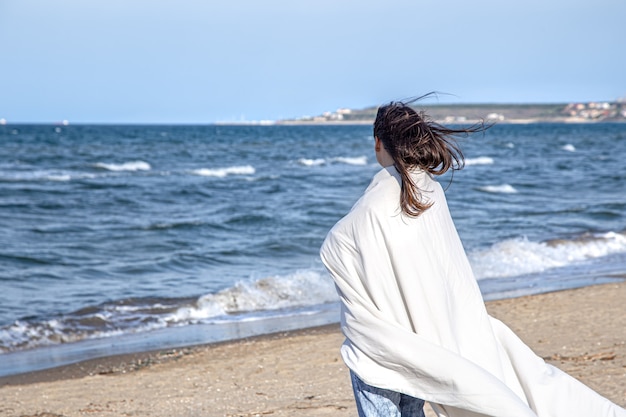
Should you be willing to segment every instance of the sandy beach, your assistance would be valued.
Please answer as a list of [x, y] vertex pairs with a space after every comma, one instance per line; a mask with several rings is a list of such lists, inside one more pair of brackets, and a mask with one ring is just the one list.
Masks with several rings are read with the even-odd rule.
[[[219, 416], [356, 416], [347, 370], [339, 355], [339, 347], [343, 339], [337, 324], [313, 329], [277, 334], [220, 344], [99, 359], [45, 371], [0, 378], [0, 415], [9, 417], [136, 416], [152, 417]], [[626, 405], [626, 284], [622, 282], [518, 298], [487, 302], [489, 312], [506, 323], [539, 355], [621, 406]]]

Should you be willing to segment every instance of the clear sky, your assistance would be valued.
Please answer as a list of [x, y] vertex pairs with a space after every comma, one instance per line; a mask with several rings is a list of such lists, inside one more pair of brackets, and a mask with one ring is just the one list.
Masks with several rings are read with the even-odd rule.
[[613, 100], [626, 96], [626, 0], [534, 0], [516, 1], [494, 0], [17, 0], [0, 0], [0, 117], [10, 122], [56, 122], [65, 119], [82, 123], [198, 123], [289, 118], [317, 114], [342, 107], [363, 108], [432, 91], [448, 93], [439, 102], [471, 103], [558, 102]]

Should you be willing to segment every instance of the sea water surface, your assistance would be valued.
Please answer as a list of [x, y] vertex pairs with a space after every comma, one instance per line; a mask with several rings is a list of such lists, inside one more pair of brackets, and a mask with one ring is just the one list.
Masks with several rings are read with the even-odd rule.
[[[0, 376], [34, 370], [96, 356], [220, 340], [338, 321], [337, 298], [331, 281], [318, 258], [318, 250], [328, 230], [350, 209], [380, 167], [375, 163], [371, 126], [94, 126], [0, 125]], [[626, 124], [560, 124], [498, 125], [461, 141], [466, 158], [466, 169], [439, 178], [446, 189], [450, 208], [486, 300], [622, 280], [626, 277]]]

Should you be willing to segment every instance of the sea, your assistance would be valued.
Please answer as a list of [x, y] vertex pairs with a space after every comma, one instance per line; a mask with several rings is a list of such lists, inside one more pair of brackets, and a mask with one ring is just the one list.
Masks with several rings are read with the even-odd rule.
[[[374, 157], [372, 130], [370, 125], [6, 125], [0, 126], [0, 376], [12, 375], [109, 355], [216, 342], [339, 322], [339, 308], [335, 289], [317, 254], [328, 229], [347, 213], [380, 169]], [[453, 217], [485, 300], [491, 300], [626, 280], [626, 123], [539, 124], [497, 124], [485, 132], [459, 140], [466, 158], [465, 169], [441, 176]]]

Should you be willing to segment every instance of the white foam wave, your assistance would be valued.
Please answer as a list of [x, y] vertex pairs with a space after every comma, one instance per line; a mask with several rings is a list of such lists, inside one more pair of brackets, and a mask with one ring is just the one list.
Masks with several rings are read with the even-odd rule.
[[68, 171], [46, 170], [35, 170], [37, 171], [23, 172], [6, 172], [0, 173], [0, 181], [12, 182], [31, 181], [42, 181], [65, 182], [75, 179], [91, 178], [96, 177], [92, 174], [72, 172]]
[[192, 173], [200, 176], [219, 177], [221, 178], [230, 175], [252, 175], [256, 172], [255, 168], [249, 165], [244, 166], [234, 166], [223, 168], [211, 169], [205, 168], [193, 170]]
[[[77, 342], [83, 340], [118, 336], [122, 335], [126, 332], [121, 329], [111, 329], [92, 332], [76, 331], [76, 329], [68, 329], [68, 326], [58, 319], [52, 319], [36, 324], [18, 320], [11, 325], [0, 330], [0, 352], [7, 352], [38, 347]], [[142, 330], [151, 330], [148, 328]]]
[[298, 160], [298, 163], [305, 166], [317, 166], [325, 164], [326, 162], [325, 160], [320, 158], [316, 159], [310, 159], [302, 158]]
[[351, 165], [355, 165], [360, 166], [367, 165], [368, 160], [366, 156], [361, 156], [357, 157], [336, 157], [331, 159], [331, 161]]
[[[139, 333], [174, 326], [181, 326], [190, 324], [250, 320], [268, 313], [281, 315], [280, 310], [292, 308], [298, 309], [337, 301], [336, 292], [332, 281], [326, 273], [307, 270], [283, 276], [272, 276], [256, 280], [243, 281], [216, 293], [206, 294], [193, 303], [183, 300], [180, 304], [158, 301], [152, 304], [134, 304], [114, 303], [100, 307], [90, 313], [79, 312], [78, 316], [70, 314], [62, 318], [54, 318], [43, 321], [31, 322], [19, 320], [8, 326], [0, 328], [0, 352], [74, 342], [86, 339], [104, 338], [130, 333]], [[91, 327], [88, 322], [96, 323]]]
[[576, 149], [574, 145], [570, 144], [567, 144], [561, 147], [561, 149], [565, 151], [572, 152], [576, 152]]
[[147, 171], [151, 170], [151, 165], [144, 161], [139, 160], [135, 161], [126, 162], [121, 164], [105, 163], [100, 162], [93, 165], [97, 168], [118, 172], [121, 171]]
[[190, 322], [196, 322], [228, 314], [232, 314], [309, 306], [336, 301], [336, 292], [331, 280], [324, 274], [312, 271], [302, 271], [286, 276], [274, 276], [252, 281], [242, 281], [231, 287], [216, 293], [208, 294], [200, 298], [195, 307], [182, 307], [165, 320], [171, 323]]
[[534, 242], [524, 238], [511, 239], [500, 242], [487, 249], [469, 254], [471, 264], [477, 279], [507, 277], [540, 272], [548, 269], [562, 267], [589, 259], [601, 257], [616, 253], [626, 252], [626, 235], [618, 233], [611, 232], [605, 234], [573, 240], [560, 240], [544, 242]]
[[328, 164], [336, 163], [349, 165], [362, 166], [367, 165], [369, 159], [365, 156], [353, 157], [334, 157], [325, 159], [321, 158], [312, 159], [306, 158], [302, 158], [298, 160], [298, 164], [305, 166], [318, 166]]
[[478, 165], [489, 165], [494, 163], [494, 159], [490, 157], [485, 156], [481, 156], [481, 157], [465, 159], [465, 166]]
[[51, 181], [58, 181], [62, 182], [69, 181], [71, 180], [71, 176], [67, 174], [63, 174], [59, 175], [50, 175], [45, 178]]
[[514, 187], [508, 184], [503, 184], [499, 185], [489, 185], [481, 187], [478, 187], [478, 190], [489, 193], [506, 193], [510, 194], [519, 192], [514, 188]]

